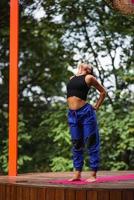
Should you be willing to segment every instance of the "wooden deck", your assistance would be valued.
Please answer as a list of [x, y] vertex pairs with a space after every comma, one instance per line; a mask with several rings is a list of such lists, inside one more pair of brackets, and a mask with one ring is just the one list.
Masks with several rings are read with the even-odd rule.
[[[39, 173], [21, 174], [16, 177], [0, 176], [0, 200], [134, 200], [134, 180], [121, 181], [117, 182], [99, 183], [94, 183], [86, 185], [73, 185], [70, 183], [69, 185], [57, 184], [48, 183], [47, 181], [55, 179], [67, 179], [72, 177], [73, 172], [61, 172], [63, 173], [58, 172], [54, 173], [50, 172], [48, 173]], [[130, 173], [134, 173], [134, 171], [122, 171], [116, 172], [104, 171], [100, 171], [97, 176], [112, 175], [120, 175]], [[87, 172], [82, 172], [82, 178], [87, 178], [89, 173]]]

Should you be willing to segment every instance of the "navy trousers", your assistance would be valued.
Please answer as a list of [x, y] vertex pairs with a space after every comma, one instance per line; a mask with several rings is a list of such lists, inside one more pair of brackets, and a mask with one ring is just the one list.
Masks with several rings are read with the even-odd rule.
[[82, 171], [84, 160], [83, 156], [85, 145], [89, 156], [89, 166], [93, 171], [97, 171], [99, 168], [99, 164], [100, 158], [99, 153], [100, 141], [98, 127], [96, 115], [96, 112], [91, 105], [92, 104], [86, 103], [84, 106], [79, 109], [75, 110], [68, 109], [68, 114], [67, 112], [68, 119], [68, 123], [70, 131], [72, 144], [72, 150], [71, 148], [72, 153], [73, 165], [76, 170]]

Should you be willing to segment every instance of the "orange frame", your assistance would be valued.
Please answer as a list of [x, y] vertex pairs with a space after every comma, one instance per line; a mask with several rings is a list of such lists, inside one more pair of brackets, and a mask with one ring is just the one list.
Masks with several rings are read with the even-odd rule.
[[19, 19], [19, 0], [10, 0], [10, 55], [9, 60], [10, 64], [9, 81], [9, 147], [8, 170], [8, 175], [11, 176], [16, 176], [17, 174], [17, 168], [18, 144], [18, 98], [18, 39]]

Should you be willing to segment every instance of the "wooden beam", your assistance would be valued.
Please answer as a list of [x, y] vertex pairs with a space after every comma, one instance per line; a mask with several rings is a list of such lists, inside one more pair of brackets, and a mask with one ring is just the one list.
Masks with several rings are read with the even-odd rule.
[[9, 84], [9, 152], [8, 171], [8, 175], [11, 176], [16, 176], [17, 174], [17, 158], [18, 140], [17, 142], [18, 136], [17, 137], [18, 127], [18, 39], [19, 19], [19, 4], [18, 0], [10, 0], [10, 59], [9, 57], [10, 61]]

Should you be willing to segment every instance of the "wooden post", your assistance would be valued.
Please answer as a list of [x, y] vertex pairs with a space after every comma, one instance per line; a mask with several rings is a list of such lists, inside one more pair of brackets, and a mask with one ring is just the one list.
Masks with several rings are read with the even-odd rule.
[[18, 142], [17, 130], [18, 128], [18, 40], [19, 12], [19, 4], [18, 0], [10, 0], [10, 59], [9, 57], [10, 61], [9, 84], [9, 148], [8, 174], [10, 176], [16, 176], [17, 174], [17, 166]]

